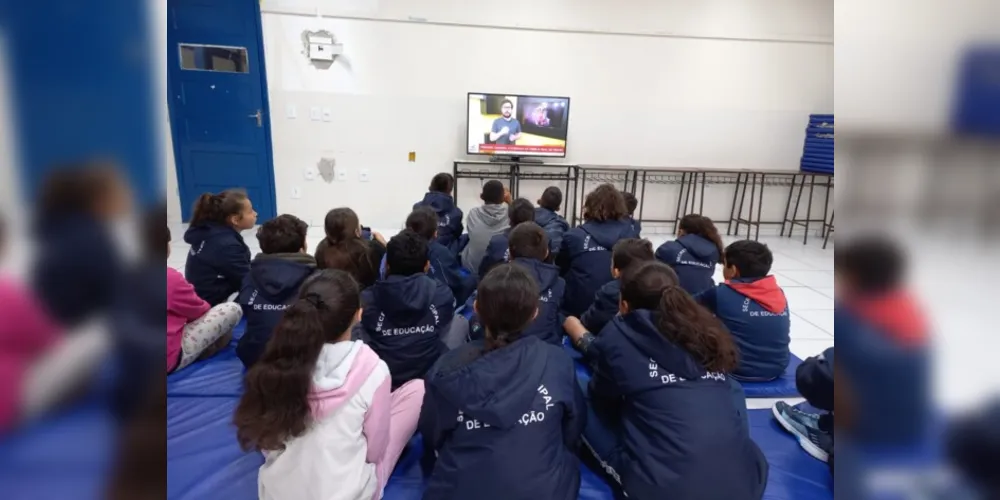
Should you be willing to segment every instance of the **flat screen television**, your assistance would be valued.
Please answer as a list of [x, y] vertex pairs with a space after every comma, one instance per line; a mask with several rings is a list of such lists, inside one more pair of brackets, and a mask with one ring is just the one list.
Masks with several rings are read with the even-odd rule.
[[508, 94], [468, 93], [467, 153], [473, 155], [565, 157], [567, 139], [570, 99], [566, 97], [535, 96]]

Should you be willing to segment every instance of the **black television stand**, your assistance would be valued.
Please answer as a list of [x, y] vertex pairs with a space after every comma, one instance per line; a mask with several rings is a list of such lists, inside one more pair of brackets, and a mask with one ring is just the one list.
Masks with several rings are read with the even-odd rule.
[[489, 162], [515, 163], [520, 164], [542, 164], [543, 160], [539, 158], [528, 157], [510, 156], [502, 156], [494, 155], [489, 158]]

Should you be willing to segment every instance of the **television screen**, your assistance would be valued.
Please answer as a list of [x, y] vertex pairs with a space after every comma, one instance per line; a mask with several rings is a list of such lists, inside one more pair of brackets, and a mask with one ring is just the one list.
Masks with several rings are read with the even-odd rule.
[[506, 156], [534, 156], [565, 157], [570, 99], [565, 97], [552, 97], [499, 94], [483, 94], [469, 93], [468, 100], [467, 153], [472, 154], [482, 154]]

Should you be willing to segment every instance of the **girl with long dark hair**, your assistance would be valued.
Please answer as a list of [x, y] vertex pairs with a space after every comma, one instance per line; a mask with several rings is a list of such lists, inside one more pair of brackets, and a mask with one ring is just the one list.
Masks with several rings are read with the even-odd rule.
[[412, 380], [390, 394], [390, 375], [386, 364], [364, 343], [351, 340], [351, 330], [361, 316], [360, 290], [354, 279], [344, 271], [323, 270], [306, 280], [296, 301], [286, 310], [260, 358], [246, 374], [245, 389], [234, 416], [238, 440], [243, 449], [263, 451], [266, 459], [259, 473], [259, 497], [263, 500], [321, 498], [325, 500], [379, 499], [395, 464], [416, 427], [423, 395], [423, 380]]
[[350, 208], [342, 207], [328, 211], [324, 221], [325, 237], [316, 248], [315, 257], [318, 269], [337, 269], [345, 271], [354, 277], [363, 289], [372, 285], [377, 281], [380, 262], [384, 256], [386, 242], [380, 233], [373, 232], [371, 241], [363, 240], [361, 226], [357, 214]]
[[586, 444], [630, 499], [660, 499], [666, 491], [672, 499], [723, 498], [733, 500], [753, 500], [761, 498], [766, 484], [767, 462], [749, 436], [739, 408], [735, 404], [728, 373], [738, 365], [737, 348], [725, 327], [680, 287], [675, 272], [660, 262], [648, 262], [626, 271], [621, 284], [620, 314], [607, 324], [595, 341], [576, 318], [567, 318], [565, 329], [596, 367], [588, 388], [592, 408], [584, 434]]

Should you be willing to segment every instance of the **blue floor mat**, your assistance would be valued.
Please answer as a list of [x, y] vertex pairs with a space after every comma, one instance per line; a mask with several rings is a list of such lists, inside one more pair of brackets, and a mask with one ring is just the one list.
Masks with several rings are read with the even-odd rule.
[[782, 428], [774, 419], [770, 409], [748, 410], [751, 438], [756, 442], [767, 459], [770, 466], [768, 482], [764, 497], [765, 500], [833, 500], [833, 479], [826, 464], [809, 456], [799, 445], [796, 439]]
[[187, 397], [183, 398], [167, 398], [167, 498], [173, 500], [203, 500], [222, 498], [236, 500], [257, 498], [257, 471], [264, 461], [263, 456], [256, 452], [243, 453], [237, 443], [232, 418], [238, 399], [234, 398], [206, 397], [196, 398]]
[[747, 398], [769, 398], [790, 397], [799, 396], [795, 382], [795, 373], [802, 360], [791, 354], [789, 363], [781, 377], [769, 382], [740, 382], [743, 388]]
[[0, 440], [0, 483], [3, 487], [2, 499], [19, 499], [60, 500], [69, 498], [85, 500], [105, 498], [107, 481], [112, 469], [116, 444], [116, 427], [113, 417], [104, 404], [87, 403], [46, 418]]
[[233, 340], [225, 350], [208, 359], [196, 362], [167, 376], [167, 397], [239, 397], [243, 392], [242, 387], [244, 372], [244, 368], [235, 351], [235, 346], [245, 331], [246, 323], [244, 319], [234, 328]]

